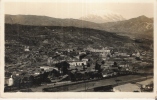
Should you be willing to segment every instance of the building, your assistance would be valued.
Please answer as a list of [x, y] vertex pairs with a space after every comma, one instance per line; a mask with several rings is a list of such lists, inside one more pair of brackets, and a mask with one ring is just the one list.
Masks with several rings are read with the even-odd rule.
[[47, 60], [47, 65], [51, 66], [53, 62], [52, 57], [49, 57]]
[[49, 43], [48, 39], [46, 39], [42, 42], [45, 44], [48, 44]]
[[114, 65], [114, 61], [112, 61], [108, 60], [110, 61], [105, 61], [105, 65], [111, 66]]
[[110, 53], [110, 50], [106, 47], [101, 49], [88, 48], [88, 50], [92, 52], [103, 53]]
[[119, 67], [124, 67], [122, 68], [127, 67], [130, 65], [124, 64], [120, 64]]
[[87, 65], [87, 62], [85, 61], [69, 61], [67, 62], [71, 65], [69, 66], [81, 66], [84, 65], [82, 64]]
[[80, 56], [82, 54], [86, 54], [86, 52], [85, 51], [82, 51], [78, 52]]
[[82, 58], [82, 61], [88, 61], [92, 60], [93, 56], [93, 55], [90, 54]]
[[119, 56], [123, 56], [126, 57], [131, 56], [126, 53], [122, 53], [124, 52], [120, 53], [119, 52]]
[[127, 83], [127, 84], [117, 86], [113, 87], [113, 92], [141, 92], [141, 87], [136, 84]]
[[136, 54], [136, 57], [140, 57], [140, 53], [138, 51]]
[[14, 82], [13, 77], [12, 79], [12, 74], [11, 76], [8, 80], [8, 86], [13, 86]]
[[47, 72], [50, 71], [51, 71], [55, 68], [54, 67], [44, 66], [40, 66], [40, 69], [42, 69]]
[[29, 50], [30, 52], [29, 46], [25, 46], [24, 49], [24, 51], [28, 52]]

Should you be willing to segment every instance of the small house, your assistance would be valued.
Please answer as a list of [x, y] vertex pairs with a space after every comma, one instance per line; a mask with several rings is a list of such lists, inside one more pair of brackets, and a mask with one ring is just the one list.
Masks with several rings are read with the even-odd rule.
[[69, 61], [67, 62], [71, 65], [69, 66], [78, 66], [87, 65], [86, 61]]

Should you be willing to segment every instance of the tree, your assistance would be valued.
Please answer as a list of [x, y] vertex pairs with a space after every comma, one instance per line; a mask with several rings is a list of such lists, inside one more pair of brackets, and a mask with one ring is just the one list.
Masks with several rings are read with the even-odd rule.
[[104, 59], [101, 63], [101, 64], [105, 64], [105, 63]]
[[113, 62], [115, 63], [112, 65], [117, 66], [117, 62]]
[[88, 67], [90, 67], [90, 63], [88, 61], [87, 66]]
[[52, 64], [52, 57], [49, 57], [47, 61], [47, 65], [51, 66]]
[[68, 74], [68, 69], [70, 65], [70, 64], [65, 61], [61, 62], [54, 65], [61, 71], [63, 75]]
[[99, 63], [97, 61], [95, 65], [95, 70], [96, 70], [100, 71], [101, 69], [101, 65], [97, 64]]
[[85, 70], [85, 66], [83, 62], [82, 64], [83, 70]]

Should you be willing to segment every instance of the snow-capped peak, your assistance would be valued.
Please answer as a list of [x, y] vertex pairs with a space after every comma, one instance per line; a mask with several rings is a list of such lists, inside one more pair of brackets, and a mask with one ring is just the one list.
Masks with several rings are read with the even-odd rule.
[[98, 23], [112, 22], [125, 20], [126, 19], [119, 14], [111, 11], [105, 10], [106, 11], [102, 10], [104, 11], [92, 11], [91, 13], [87, 14], [86, 15], [81, 17], [81, 18], [79, 19], [88, 21]]

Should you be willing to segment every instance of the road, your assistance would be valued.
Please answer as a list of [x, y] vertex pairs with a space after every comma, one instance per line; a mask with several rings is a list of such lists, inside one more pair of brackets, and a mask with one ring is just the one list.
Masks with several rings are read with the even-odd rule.
[[[45, 88], [48, 89], [48, 92], [66, 92], [64, 91], [70, 92], [85, 91], [83, 90], [91, 89], [95, 87], [109, 85], [122, 84], [132, 82], [136, 82], [144, 80], [146, 80], [146, 77], [145, 76], [137, 75], [127, 75], [125, 76], [120, 76], [109, 78], [107, 78], [99, 80], [88, 81], [72, 82], [64, 82], [56, 84], [52, 83], [54, 84], [45, 84], [41, 86], [32, 88], [30, 89], [34, 92], [43, 92], [41, 91]], [[147, 78], [152, 78], [152, 76], [147, 76]]]

